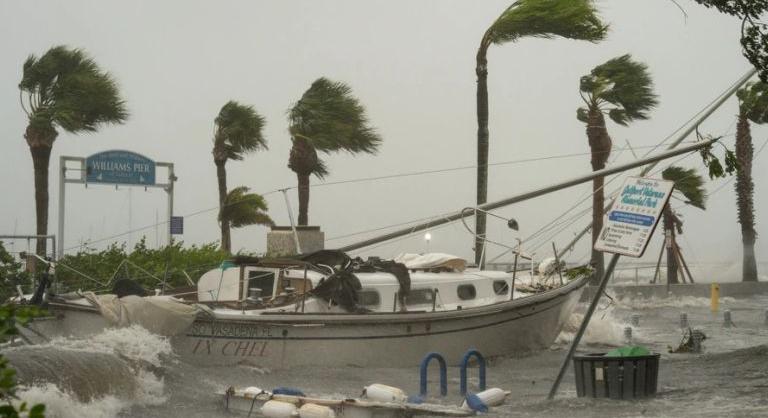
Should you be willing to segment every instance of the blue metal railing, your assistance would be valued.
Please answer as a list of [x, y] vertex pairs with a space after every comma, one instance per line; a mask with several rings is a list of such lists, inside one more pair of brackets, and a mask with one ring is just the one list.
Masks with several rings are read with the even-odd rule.
[[[427, 393], [427, 371], [429, 364], [432, 359], [437, 359], [440, 369], [440, 392], [442, 396], [447, 396], [447, 365], [445, 360], [442, 355], [436, 352], [430, 352], [423, 359], [420, 366], [420, 396], [424, 397]], [[483, 376], [484, 374], [484, 368], [483, 370]]]
[[469, 349], [464, 355], [460, 364], [460, 393], [463, 397], [467, 392], [467, 369], [469, 361], [473, 356], [477, 359], [479, 370], [479, 387], [480, 391], [486, 390], [486, 365], [485, 360], [481, 353], [475, 349]]

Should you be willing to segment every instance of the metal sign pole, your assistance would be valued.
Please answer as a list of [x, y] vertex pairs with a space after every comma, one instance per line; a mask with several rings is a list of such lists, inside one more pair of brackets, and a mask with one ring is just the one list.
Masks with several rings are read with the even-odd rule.
[[172, 239], [171, 222], [173, 216], [174, 196], [174, 184], [176, 179], [174, 172], [174, 167], [173, 163], [168, 163], [168, 185], [166, 189], [168, 196], [168, 215], [167, 238], [167, 242], [169, 247], [172, 243]]
[[58, 211], [58, 244], [58, 253], [56, 253], [59, 259], [63, 258], [64, 246], [64, 227], [65, 205], [65, 189], [66, 167], [66, 157], [60, 155], [59, 180]]
[[564, 376], [566, 370], [575, 352], [596, 308], [609, 280], [620, 257], [620, 254], [614, 254], [611, 259], [597, 289], [590, 305], [586, 313], [578, 331], [574, 337], [567, 354], [560, 368], [559, 372], [549, 393], [547, 399], [552, 401]]

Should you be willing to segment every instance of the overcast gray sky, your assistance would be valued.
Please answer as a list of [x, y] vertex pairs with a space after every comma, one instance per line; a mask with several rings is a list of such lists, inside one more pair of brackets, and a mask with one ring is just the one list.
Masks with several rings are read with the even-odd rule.
[[[378, 156], [333, 155], [326, 158], [331, 171], [326, 182], [417, 171], [475, 165], [476, 140], [474, 55], [483, 31], [512, 0], [462, 1], [65, 1], [6, 1], [0, 2], [0, 142], [0, 233], [34, 233], [33, 167], [23, 135], [27, 121], [19, 105], [17, 87], [24, 58], [60, 44], [84, 49], [117, 79], [131, 114], [127, 123], [87, 135], [59, 134], [51, 160], [50, 232], [56, 231], [58, 157], [62, 155], [83, 156], [109, 149], [130, 149], [159, 161], [175, 162], [177, 171], [176, 214], [186, 215], [217, 205], [216, 175], [211, 155], [213, 119], [222, 105], [231, 98], [252, 105], [265, 117], [269, 150], [227, 165], [230, 186], [247, 185], [260, 194], [297, 184], [295, 176], [286, 166], [290, 147], [285, 112], [320, 75], [348, 83], [364, 105], [384, 141]], [[687, 20], [671, 0], [597, 1], [602, 17], [611, 24], [610, 38], [599, 44], [562, 40], [526, 39], [489, 50], [491, 163], [589, 152], [583, 124], [576, 120], [579, 77], [606, 60], [627, 52], [649, 65], [661, 101], [650, 120], [624, 128], [608, 124], [616, 149], [628, 141], [642, 153], [668, 135], [749, 69], [738, 43], [739, 21], [683, 0]], [[370, 235], [332, 238], [443, 213], [473, 204], [475, 173], [473, 168], [445, 173], [312, 188], [309, 223], [321, 225], [332, 248]], [[166, 215], [163, 191], [74, 185], [67, 188], [66, 246], [71, 252], [86, 240], [95, 241], [154, 223]], [[691, 262], [740, 260], [741, 245], [731, 184], [711, 196], [707, 212], [683, 207], [686, 232], [681, 243]], [[502, 198], [590, 170], [588, 155], [500, 166], [490, 168], [489, 200]], [[491, 219], [490, 237], [510, 243], [528, 236], [588, 195], [591, 186], [586, 185], [499, 211], [502, 216], [515, 216], [521, 225], [520, 233], [513, 233]], [[470, 257], [472, 238], [459, 224], [433, 231], [430, 249]], [[186, 218], [185, 243], [202, 243], [219, 239], [215, 210]], [[733, 99], [701, 127], [703, 132], [727, 136], [732, 145], [737, 101]], [[768, 236], [762, 216], [768, 206], [768, 185], [763, 181], [767, 158], [761, 153], [755, 165], [758, 235]], [[259, 252], [265, 249], [265, 228], [251, 227], [234, 232], [233, 248]], [[360, 253], [390, 256], [403, 251], [426, 251], [426, 245], [422, 235]], [[282, 195], [269, 193], [270, 215], [280, 224], [288, 224]], [[155, 227], [112, 240], [135, 242], [142, 233], [155, 246]], [[589, 219], [585, 217], [555, 238], [562, 244]], [[768, 138], [768, 129], [753, 127], [756, 148]], [[586, 242], [569, 256], [569, 261], [582, 260], [589, 246]], [[661, 237], [656, 237], [645, 259], [655, 259]], [[614, 150], [618, 163], [632, 160], [631, 152]], [[683, 159], [682, 164], [702, 168], [699, 157]], [[765, 260], [765, 246], [758, 240], [758, 258]], [[721, 181], [707, 184], [711, 192], [721, 185]], [[289, 193], [296, 210], [294, 188]]]

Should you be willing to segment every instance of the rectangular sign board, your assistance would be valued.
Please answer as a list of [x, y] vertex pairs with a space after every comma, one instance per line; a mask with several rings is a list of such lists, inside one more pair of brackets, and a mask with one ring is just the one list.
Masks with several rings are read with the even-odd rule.
[[155, 162], [143, 155], [128, 151], [118, 150], [112, 150], [94, 154], [86, 158], [86, 183], [95, 183], [124, 184], [135, 185], [155, 185]]
[[170, 233], [173, 235], [183, 235], [184, 223], [184, 216], [171, 216], [170, 221]]
[[604, 217], [604, 225], [594, 246], [594, 250], [636, 257], [642, 256], [653, 233], [672, 192], [674, 182], [665, 180], [639, 177], [629, 177], [623, 185], [620, 196], [616, 198], [608, 212]]

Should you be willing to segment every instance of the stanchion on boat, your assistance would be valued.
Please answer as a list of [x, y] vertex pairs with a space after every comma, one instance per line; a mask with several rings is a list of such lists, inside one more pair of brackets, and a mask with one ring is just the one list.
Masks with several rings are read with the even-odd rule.
[[445, 360], [442, 355], [436, 352], [429, 352], [422, 361], [420, 367], [420, 396], [423, 397], [427, 395], [427, 371], [429, 364], [432, 359], [436, 359], [438, 361], [440, 369], [440, 390], [441, 396], [447, 396], [447, 365]]
[[680, 314], [680, 328], [683, 329], [687, 329], [689, 326], [688, 318], [687, 313], [683, 312], [681, 313]]
[[477, 359], [479, 370], [479, 387], [482, 392], [486, 389], [486, 365], [485, 360], [481, 353], [475, 349], [470, 349], [463, 356], [460, 366], [460, 393], [463, 397], [467, 392], [467, 369], [469, 361], [473, 356]]

